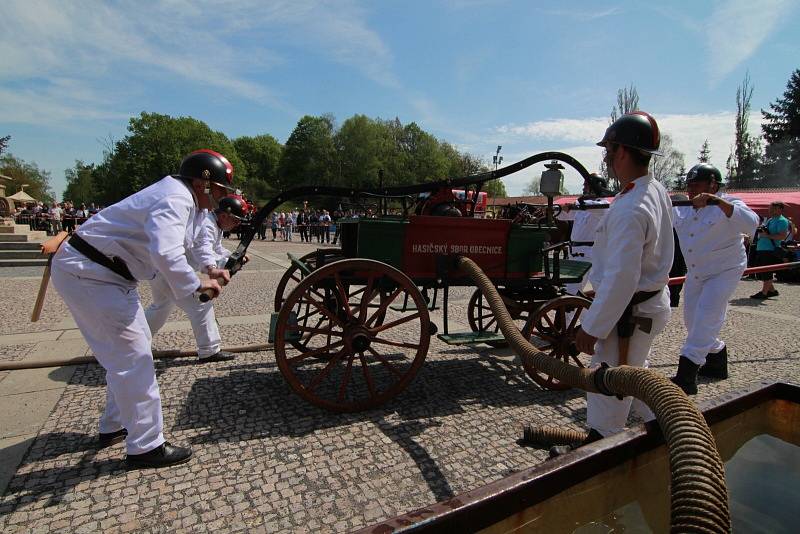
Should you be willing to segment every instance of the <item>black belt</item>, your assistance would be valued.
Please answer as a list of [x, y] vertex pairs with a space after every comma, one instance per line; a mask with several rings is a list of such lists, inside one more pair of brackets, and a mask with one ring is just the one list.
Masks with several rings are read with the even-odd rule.
[[586, 247], [590, 247], [594, 245], [594, 241], [572, 241], [570, 242], [571, 246]]
[[90, 260], [107, 268], [129, 281], [137, 281], [130, 272], [127, 266], [123, 260], [117, 257], [110, 258], [101, 252], [75, 233], [70, 238], [68, 242], [74, 248]]
[[641, 291], [634, 293], [629, 303], [626, 307], [616, 325], [618, 337], [623, 338], [628, 338], [632, 337], [637, 323], [633, 319], [633, 307], [650, 299], [662, 292], [662, 290], [657, 290], [655, 291]]

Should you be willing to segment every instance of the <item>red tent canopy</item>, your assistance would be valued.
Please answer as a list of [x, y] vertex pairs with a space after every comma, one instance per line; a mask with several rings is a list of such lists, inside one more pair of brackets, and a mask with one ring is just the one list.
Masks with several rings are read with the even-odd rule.
[[789, 218], [797, 224], [800, 223], [800, 191], [777, 191], [752, 192], [744, 191], [724, 191], [732, 196], [740, 198], [750, 208], [763, 218], [768, 217], [769, 207], [772, 202], [777, 201], [781, 201], [785, 204], [784, 215]]

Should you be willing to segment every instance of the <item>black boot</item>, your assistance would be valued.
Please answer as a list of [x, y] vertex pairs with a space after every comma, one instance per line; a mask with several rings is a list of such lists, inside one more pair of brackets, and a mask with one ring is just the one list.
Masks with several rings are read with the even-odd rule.
[[677, 385], [688, 395], [693, 395], [697, 393], [697, 377], [699, 366], [684, 356], [680, 356], [678, 370], [676, 376], [672, 377], [671, 381]]
[[717, 353], [709, 353], [706, 358], [706, 363], [699, 368], [698, 375], [704, 377], [720, 379], [728, 379], [727, 362], [727, 346]]
[[550, 448], [549, 453], [550, 458], [555, 458], [572, 451], [580, 447], [599, 440], [604, 437], [599, 432], [591, 428], [587, 436], [582, 442], [578, 442], [566, 445], [557, 445]]

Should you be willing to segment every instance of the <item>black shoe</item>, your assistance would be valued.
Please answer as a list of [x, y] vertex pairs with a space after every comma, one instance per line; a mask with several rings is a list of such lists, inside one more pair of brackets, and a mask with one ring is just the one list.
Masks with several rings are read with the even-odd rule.
[[120, 430], [108, 433], [100, 433], [99, 436], [98, 443], [100, 448], [105, 448], [120, 442], [124, 441], [127, 435], [127, 430], [124, 428], [120, 429]]
[[698, 375], [704, 377], [720, 379], [728, 379], [727, 362], [727, 346], [717, 353], [709, 353], [706, 358], [706, 363], [699, 368]]
[[759, 300], [764, 300], [770, 297], [760, 291], [750, 296], [749, 298]]
[[680, 356], [678, 370], [676, 376], [672, 377], [670, 380], [677, 385], [688, 395], [693, 395], [697, 393], [697, 377], [699, 366], [684, 356]]
[[223, 362], [232, 360], [236, 358], [235, 354], [228, 352], [224, 351], [220, 351], [215, 354], [207, 357], [203, 357], [198, 359], [198, 363], [200, 364], [218, 362]]
[[158, 468], [181, 464], [186, 462], [192, 457], [192, 450], [187, 447], [174, 446], [165, 441], [162, 445], [148, 452], [134, 455], [128, 454], [126, 458], [126, 463], [129, 468]]
[[776, 290], [771, 290], [767, 292], [767, 297], [775, 297], [779, 295], [779, 292]]
[[591, 428], [586, 438], [581, 442], [571, 444], [554, 446], [549, 449], [549, 454], [550, 458], [555, 458], [570, 452], [580, 447], [599, 440], [604, 437], [599, 432]]

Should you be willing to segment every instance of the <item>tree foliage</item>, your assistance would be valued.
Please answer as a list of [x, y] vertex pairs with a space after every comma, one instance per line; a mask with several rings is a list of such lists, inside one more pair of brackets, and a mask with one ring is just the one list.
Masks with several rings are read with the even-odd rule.
[[98, 202], [106, 205], [116, 202], [178, 170], [182, 158], [193, 150], [208, 148], [224, 154], [235, 167], [235, 182], [246, 181], [246, 170], [229, 139], [222, 133], [211, 130], [203, 121], [189, 117], [174, 118], [167, 115], [143, 112], [140, 116], [131, 118], [128, 127], [128, 135], [116, 143], [105, 155], [104, 161], [96, 167], [93, 176]]
[[729, 186], [737, 188], [746, 188], [758, 185], [761, 153], [761, 143], [759, 138], [752, 136], [749, 132], [749, 118], [751, 110], [751, 100], [754, 88], [747, 73], [744, 78], [736, 93], [737, 114], [736, 118], [734, 147], [727, 160], [727, 181]]
[[698, 155], [698, 163], [710, 163], [710, 147], [708, 139], [706, 139], [702, 145]]
[[237, 187], [243, 190], [249, 198], [265, 199], [280, 190], [278, 170], [283, 150], [282, 146], [272, 135], [263, 134], [255, 136], [244, 136], [234, 139], [233, 144], [237, 155], [242, 160], [243, 172], [237, 174], [235, 181]]
[[662, 132], [659, 149], [664, 154], [662, 157], [652, 156], [650, 164], [650, 172], [656, 180], [668, 187], [672, 186], [679, 177], [685, 174], [685, 165], [684, 154], [675, 147], [672, 137], [669, 134]]
[[66, 188], [62, 196], [62, 200], [67, 201], [72, 201], [75, 206], [82, 204], [89, 205], [94, 202], [98, 197], [94, 185], [94, 180], [95, 164], [86, 164], [80, 160], [76, 160], [74, 167], [64, 171], [67, 182]]
[[50, 173], [39, 168], [36, 163], [29, 163], [8, 153], [0, 157], [0, 173], [12, 179], [11, 182], [6, 184], [7, 194], [11, 195], [20, 190], [25, 186], [24, 191], [34, 199], [49, 203], [54, 201], [54, 196], [50, 186]]
[[762, 131], [766, 144], [764, 158], [764, 175], [770, 185], [783, 186], [795, 186], [800, 185], [800, 68], [791, 73], [784, 95], [769, 106], [770, 111], [761, 110], [763, 118]]
[[0, 156], [7, 149], [9, 141], [10, 141], [11, 137], [9, 134], [8, 136], [0, 137]]
[[[630, 87], [618, 89], [617, 96], [617, 101], [610, 113], [610, 118], [609, 125], [616, 121], [620, 117], [625, 114], [639, 109], [639, 96], [636, 87], [631, 83]], [[609, 177], [608, 170], [606, 166], [605, 159], [602, 159], [599, 167], [601, 176], [609, 179], [609, 185], [613, 190], [618, 191], [620, 187], [619, 182], [616, 178], [612, 179]]]

